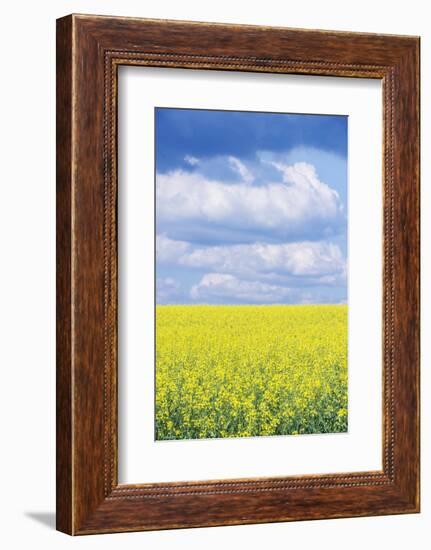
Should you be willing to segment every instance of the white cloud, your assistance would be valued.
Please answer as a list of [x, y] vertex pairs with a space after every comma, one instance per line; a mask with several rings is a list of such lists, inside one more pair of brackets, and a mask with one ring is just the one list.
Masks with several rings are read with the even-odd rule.
[[186, 155], [184, 158], [184, 161], [192, 166], [198, 165], [200, 161], [199, 159], [195, 157], [190, 155]]
[[237, 158], [229, 155], [228, 160], [230, 165], [234, 171], [238, 173], [242, 180], [246, 183], [252, 183], [254, 179], [253, 175], [247, 167]]
[[[286, 240], [300, 237], [312, 232], [321, 234], [324, 229], [339, 222], [342, 214], [342, 206], [337, 192], [319, 179], [313, 166], [306, 163], [297, 163], [293, 165], [285, 165], [281, 163], [272, 163], [282, 175], [284, 181], [262, 185], [252, 185], [249, 173], [247, 182], [233, 184], [207, 179], [199, 173], [190, 173], [178, 170], [163, 174], [157, 174], [157, 216], [159, 227], [169, 226], [179, 228], [186, 223], [191, 227], [195, 224], [195, 240], [199, 241], [199, 226], [210, 226], [216, 235], [219, 226], [238, 234], [251, 231], [262, 232], [269, 232]], [[240, 161], [234, 160], [237, 170], [242, 170]]]
[[274, 244], [258, 243], [243, 245], [195, 247], [183, 241], [172, 240], [164, 235], [158, 235], [157, 240], [157, 262], [174, 263], [189, 267], [210, 270], [214, 272], [233, 274], [248, 278], [269, 279], [275, 279], [279, 276], [318, 278], [321, 284], [335, 284], [346, 276], [346, 261], [338, 245], [326, 241]]
[[164, 234], [156, 236], [156, 251], [157, 261], [163, 263], [174, 263], [179, 261], [191, 248], [190, 244], [184, 241], [174, 240], [167, 238]]
[[328, 242], [299, 242], [297, 243], [273, 244], [256, 243], [249, 245], [239, 245], [198, 248], [188, 252], [179, 258], [179, 263], [191, 267], [210, 268], [218, 271], [234, 273], [255, 272], [272, 272], [288, 274], [295, 276], [326, 276], [343, 272], [345, 268], [345, 261], [338, 246]]
[[234, 276], [229, 274], [215, 273], [207, 273], [202, 278], [200, 282], [192, 287], [190, 294], [191, 298], [203, 302], [221, 302], [234, 300], [238, 302], [255, 303], [277, 303], [287, 301], [293, 292], [288, 288], [275, 285], [271, 285], [257, 281], [247, 281], [241, 280]]

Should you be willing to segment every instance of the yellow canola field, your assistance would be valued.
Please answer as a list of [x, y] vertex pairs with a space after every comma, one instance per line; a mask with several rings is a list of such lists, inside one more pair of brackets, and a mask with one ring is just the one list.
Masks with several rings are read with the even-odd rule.
[[156, 310], [156, 436], [157, 440], [263, 436], [345, 432], [347, 428], [347, 305], [265, 305], [261, 306], [157, 305]]

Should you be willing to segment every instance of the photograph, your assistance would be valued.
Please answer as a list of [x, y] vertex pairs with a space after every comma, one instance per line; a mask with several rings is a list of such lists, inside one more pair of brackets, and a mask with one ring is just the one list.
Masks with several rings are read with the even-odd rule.
[[316, 113], [285, 113], [155, 107], [155, 441], [340, 433], [348, 430], [348, 116]]
[[287, 547], [305, 550], [423, 550], [430, 547], [431, 503], [431, 337], [431, 171], [426, 152], [431, 150], [431, 29], [428, 2], [313, 0], [282, 2], [89, 0], [58, 0], [54, 2], [6, 2], [2, 4], [3, 84], [0, 88], [2, 145], [1, 276], [2, 375], [1, 412], [1, 539], [4, 550], [165, 550], [268, 550]]

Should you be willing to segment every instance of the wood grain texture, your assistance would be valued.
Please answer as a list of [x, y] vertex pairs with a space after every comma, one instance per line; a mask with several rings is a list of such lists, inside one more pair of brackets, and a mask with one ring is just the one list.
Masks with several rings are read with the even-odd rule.
[[72, 453], [72, 350], [71, 346], [72, 330], [71, 320], [72, 314], [71, 262], [72, 258], [71, 244], [72, 226], [71, 181], [72, 157], [71, 107], [72, 103], [72, 42], [71, 27], [67, 20], [59, 20], [57, 30], [57, 85], [56, 89], [57, 111], [56, 145], [57, 149], [56, 176], [56, 209], [57, 213], [56, 226], [56, 259], [57, 263], [56, 298], [56, 340], [57, 344], [56, 411], [56, 435], [57, 439], [56, 454], [57, 471], [56, 482], [56, 517], [57, 529], [67, 532], [72, 532], [73, 499], [72, 490], [72, 472], [73, 468]]
[[[57, 94], [57, 252], [58, 256], [57, 279], [57, 528], [71, 534], [186, 527], [414, 512], [419, 510], [419, 72], [419, 38], [410, 37], [300, 30], [292, 29], [72, 15], [58, 21]], [[287, 477], [137, 485], [118, 485], [117, 468], [117, 125], [117, 67], [122, 64], [295, 74], [310, 74], [382, 79], [384, 108], [384, 167], [383, 366], [383, 471]]]

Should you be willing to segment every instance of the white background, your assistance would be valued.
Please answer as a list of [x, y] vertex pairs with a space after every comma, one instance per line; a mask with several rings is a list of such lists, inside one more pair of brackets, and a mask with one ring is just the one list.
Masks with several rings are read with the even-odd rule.
[[[119, 480], [123, 483], [196, 480], [295, 475], [301, 474], [382, 470], [381, 403], [381, 360], [382, 308], [381, 289], [382, 243], [379, 237], [382, 233], [382, 139], [382, 88], [379, 80], [234, 73], [207, 71], [202, 72], [142, 67], [121, 67], [119, 74], [119, 383]], [[188, 441], [154, 441], [154, 148], [154, 104], [160, 107], [172, 107], [281, 112], [288, 109], [292, 112], [348, 115], [348, 225], [349, 229], [348, 262], [349, 354], [348, 361], [349, 383], [349, 433], [285, 437], [212, 439]], [[363, 211], [367, 211], [367, 224], [363, 223]]]
[[[281, 547], [355, 549], [387, 547], [393, 549], [427, 549], [430, 541], [425, 539], [431, 520], [431, 455], [430, 440], [431, 398], [430, 385], [431, 339], [426, 337], [431, 332], [431, 190], [429, 185], [431, 170], [426, 153], [431, 150], [431, 126], [429, 98], [431, 94], [431, 34], [427, 2], [412, 0], [408, 3], [390, 0], [347, 3], [343, 0], [304, 0], [295, 4], [268, 0], [263, 4], [242, 0], [235, 3], [228, 0], [207, 3], [196, 0], [144, 2], [136, 0], [61, 0], [39, 3], [16, 1], [3, 5], [1, 37], [2, 45], [2, 86], [0, 90], [1, 172], [0, 228], [1, 242], [1, 278], [0, 293], [2, 382], [0, 400], [1, 438], [1, 543], [4, 548], [140, 548], [163, 549], [168, 548], [201, 549], [242, 546], [250, 548]], [[53, 530], [55, 490], [54, 484], [55, 338], [54, 278], [55, 222], [55, 18], [73, 11], [77, 12], [291, 26], [295, 27], [412, 34], [422, 35], [422, 249], [422, 328], [424, 336], [422, 343], [423, 428], [422, 449], [422, 515], [338, 520], [85, 537], [72, 539]]]

